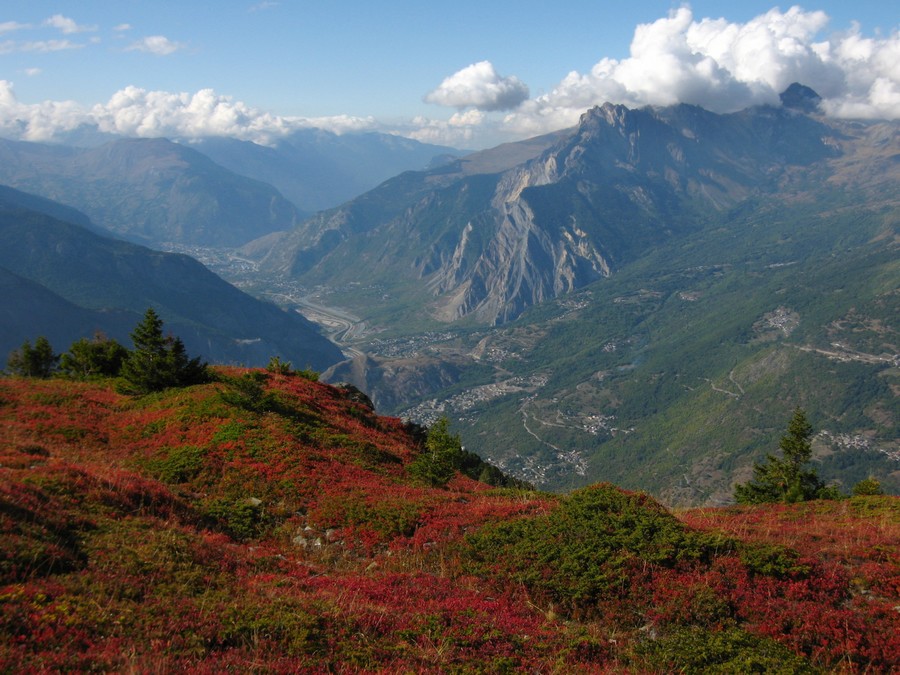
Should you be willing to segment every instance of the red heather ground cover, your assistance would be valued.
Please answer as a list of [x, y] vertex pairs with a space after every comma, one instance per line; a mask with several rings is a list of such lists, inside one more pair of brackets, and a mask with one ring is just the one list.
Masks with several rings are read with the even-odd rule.
[[[460, 475], [439, 489], [411, 479], [405, 467], [420, 451], [420, 438], [399, 420], [378, 416], [343, 392], [298, 376], [268, 375], [266, 409], [228, 403], [224, 382], [138, 398], [117, 395], [111, 383], [0, 379], [0, 671], [283, 672], [699, 672], [715, 666], [722, 672], [765, 671], [780, 663], [788, 673], [813, 668], [842, 672], [887, 672], [900, 667], [900, 558], [900, 503], [890, 496], [796, 505], [693, 510], [679, 514], [680, 523], [649, 499], [601, 485], [580, 501], [519, 490], [497, 490]], [[570, 590], [607, 589], [586, 602], [564, 595]], [[628, 512], [590, 515], [603, 503], [621, 504]], [[519, 523], [519, 530], [482, 530], [486, 523]], [[574, 546], [567, 522], [580, 529]]]
[[833, 501], [818, 501], [792, 505], [772, 505], [690, 510], [679, 515], [683, 522], [698, 529], [723, 531], [745, 542], [779, 546], [798, 552], [797, 565], [809, 567], [809, 573], [785, 580], [765, 578], [748, 585], [746, 572], [738, 568], [730, 569], [717, 584], [730, 586], [741, 616], [759, 632], [782, 640], [795, 649], [812, 655], [814, 661], [834, 665], [844, 662], [870, 662], [900, 668], [900, 511], [897, 497], [882, 496]]

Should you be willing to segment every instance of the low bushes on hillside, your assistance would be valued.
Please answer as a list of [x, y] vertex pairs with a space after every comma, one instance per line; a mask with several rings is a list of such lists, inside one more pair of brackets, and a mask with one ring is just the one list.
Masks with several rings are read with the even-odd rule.
[[207, 672], [887, 672], [900, 665], [899, 500], [886, 496], [688, 511], [676, 517], [647, 496], [600, 484], [563, 496], [538, 493], [517, 484], [496, 488], [466, 476], [467, 460], [441, 473], [438, 481], [414, 468], [437, 449], [459, 458], [453, 435], [439, 427], [431, 448], [421, 430], [376, 414], [354, 394], [287, 370], [255, 371], [217, 369], [217, 382], [132, 397], [117, 393], [111, 381], [0, 379], [0, 671]]

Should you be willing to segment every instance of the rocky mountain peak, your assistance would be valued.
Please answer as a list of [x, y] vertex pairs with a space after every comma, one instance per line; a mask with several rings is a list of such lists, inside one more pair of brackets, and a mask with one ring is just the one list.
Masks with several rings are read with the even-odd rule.
[[798, 83], [792, 83], [785, 91], [780, 94], [780, 99], [783, 107], [807, 113], [814, 113], [818, 111], [822, 100], [818, 93], [809, 87]]
[[[483, 173], [434, 171], [405, 179], [417, 188], [397, 180], [355, 201], [352, 205], [306, 224], [283, 254], [292, 259], [280, 266], [302, 276], [312, 270], [309, 281], [334, 283], [335, 271], [350, 280], [344, 270], [353, 269], [364, 278], [384, 278], [389, 285], [411, 268], [432, 296], [431, 315], [447, 322], [468, 316], [492, 325], [516, 318], [525, 308], [610, 275], [621, 265], [677, 234], [692, 231], [751, 196], [776, 189], [784, 172], [831, 158], [839, 151], [822, 141], [831, 133], [823, 121], [768, 105], [723, 116], [692, 105], [634, 109], [607, 102], [583, 113], [577, 127], [519, 165]], [[363, 272], [359, 271], [362, 241], [353, 236], [355, 228], [383, 251], [410, 250], [408, 261], [381, 255]], [[798, 84], [785, 93], [786, 106], [815, 105], [816, 93]], [[352, 227], [344, 215], [355, 213]], [[327, 232], [333, 244], [322, 245]], [[373, 204], [392, 206], [372, 210]]]
[[600, 106], [596, 106], [581, 115], [577, 136], [585, 140], [612, 131], [620, 136], [624, 136], [643, 124], [646, 119], [653, 115], [646, 109], [631, 109], [623, 105], [606, 102]]

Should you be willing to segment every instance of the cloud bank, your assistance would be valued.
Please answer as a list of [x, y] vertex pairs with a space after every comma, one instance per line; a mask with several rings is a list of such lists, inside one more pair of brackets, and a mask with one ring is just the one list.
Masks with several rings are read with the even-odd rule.
[[778, 104], [778, 94], [795, 81], [814, 88], [823, 98], [826, 112], [837, 117], [900, 118], [900, 33], [881, 38], [863, 38], [857, 24], [846, 32], [819, 39], [828, 22], [826, 13], [793, 7], [785, 12], [774, 9], [743, 24], [708, 18], [695, 20], [690, 9], [683, 7], [654, 22], [637, 26], [630, 50], [630, 57], [622, 60], [602, 59], [587, 73], [570, 72], [551, 92], [526, 102], [503, 120], [505, 127], [518, 134], [540, 133], [574, 124], [585, 109], [608, 101], [636, 107], [647, 105], [696, 104], [716, 112], [731, 112], [756, 104]]
[[481, 61], [467, 67], [444, 79], [440, 85], [423, 98], [427, 102], [457, 108], [461, 110], [470, 107], [483, 111], [494, 111], [511, 110], [527, 99], [529, 95], [528, 87], [515, 76], [503, 77], [497, 74], [492, 63], [488, 61]]
[[[387, 127], [370, 117], [341, 116], [313, 118], [277, 116], [207, 89], [189, 93], [150, 91], [132, 86], [119, 90], [106, 102], [87, 108], [70, 101], [18, 102], [11, 83], [0, 79], [0, 136], [48, 142], [85, 124], [109, 133], [130, 136], [186, 138], [226, 136], [268, 144], [299, 128], [316, 127], [337, 132], [376, 130], [392, 132], [422, 141], [467, 147], [480, 147], [572, 126], [586, 109], [607, 101], [635, 107], [689, 102], [723, 114], [757, 104], [778, 104], [778, 95], [794, 81], [810, 86], [822, 96], [824, 112], [835, 117], [900, 119], [900, 34], [896, 29], [889, 35], [863, 36], [857, 24], [842, 32], [825, 34], [829, 19], [825, 13], [793, 7], [786, 11], [774, 9], [742, 24], [714, 18], [697, 19], [685, 6], [654, 22], [636, 27], [627, 59], [602, 58], [587, 73], [570, 72], [547, 93], [530, 99], [527, 85], [515, 76], [500, 76], [490, 61], [477, 62], [447, 77], [423, 98], [429, 102], [457, 109], [449, 119], [419, 117]], [[84, 46], [62, 39], [26, 43], [0, 39], [0, 54], [11, 51], [47, 52]], [[158, 35], [133, 44], [132, 49], [165, 55], [182, 47]], [[93, 30], [59, 15], [46, 22], [66, 35]], [[9, 21], [0, 25], [0, 36], [33, 27]]]
[[161, 91], [149, 91], [131, 86], [116, 92], [108, 102], [87, 109], [74, 102], [47, 101], [39, 104], [25, 104], [18, 101], [11, 83], [0, 79], [0, 135], [30, 141], [51, 141], [63, 134], [85, 125], [94, 127], [101, 132], [131, 137], [161, 137], [190, 139], [211, 136], [223, 136], [268, 144], [300, 128], [324, 128], [338, 133], [375, 129], [375, 119], [344, 116], [313, 118], [276, 116], [207, 89], [192, 93], [173, 93]]

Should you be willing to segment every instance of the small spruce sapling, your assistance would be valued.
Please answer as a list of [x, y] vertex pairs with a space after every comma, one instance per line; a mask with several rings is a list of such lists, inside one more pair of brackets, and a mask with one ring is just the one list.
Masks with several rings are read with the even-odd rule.
[[122, 365], [121, 374], [128, 384], [127, 388], [131, 393], [144, 394], [172, 387], [184, 387], [209, 381], [210, 377], [207, 365], [198, 358], [189, 358], [181, 338], [163, 335], [163, 321], [153, 309], [149, 308], [146, 312], [144, 318], [135, 328], [131, 335], [134, 347]]
[[754, 467], [754, 478], [749, 482], [735, 486], [735, 498], [738, 503], [748, 504], [774, 502], [791, 503], [816, 499], [834, 499], [840, 496], [836, 488], [827, 486], [819, 479], [815, 470], [804, 468], [812, 456], [811, 441], [813, 430], [807, 419], [804, 411], [798, 407], [794, 411], [786, 433], [781, 439], [779, 445], [782, 452], [782, 459], [768, 453], [764, 463], [757, 463]]
[[451, 434], [449, 430], [449, 420], [444, 416], [428, 429], [424, 447], [421, 453], [408, 467], [410, 474], [434, 486], [444, 486], [453, 476], [460, 467], [465, 453], [462, 449], [459, 435]]

